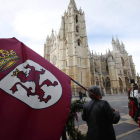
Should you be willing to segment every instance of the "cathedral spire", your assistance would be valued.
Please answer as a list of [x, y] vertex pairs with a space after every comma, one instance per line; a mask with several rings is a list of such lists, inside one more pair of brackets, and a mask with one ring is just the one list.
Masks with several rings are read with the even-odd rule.
[[122, 41], [121, 42], [122, 47], [124, 47], [124, 45]]
[[61, 24], [61, 29], [64, 29], [64, 17], [62, 15]]
[[60, 29], [59, 32], [58, 36], [59, 36], [60, 39], [64, 39], [65, 35], [64, 31], [65, 33], [65, 28], [64, 17], [62, 16]]
[[112, 36], [112, 42], [115, 42], [113, 35]]
[[115, 41], [113, 35], [112, 37], [112, 42], [111, 42], [113, 46], [115, 43]]
[[72, 7], [70, 6], [74, 7], [74, 10], [77, 10], [77, 6], [76, 5], [75, 0], [70, 0], [69, 7]]
[[52, 33], [50, 38], [53, 40], [54, 38], [54, 32], [52, 28]]

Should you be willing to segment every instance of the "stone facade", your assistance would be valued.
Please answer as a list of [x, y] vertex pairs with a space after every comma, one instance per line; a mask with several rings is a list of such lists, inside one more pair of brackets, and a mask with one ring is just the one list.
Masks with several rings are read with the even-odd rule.
[[[74, 0], [70, 0], [70, 2], [67, 10], [62, 17], [60, 29], [57, 35], [52, 29], [52, 33], [50, 37], [48, 36], [46, 40], [46, 44], [44, 44], [44, 58], [46, 59], [72, 78], [82, 85], [87, 88], [94, 84], [102, 86], [102, 92], [107, 93], [115, 93], [124, 92], [125, 89], [130, 87], [131, 85], [129, 82], [130, 79], [134, 79], [137, 80], [134, 63], [131, 55], [129, 56], [125, 48], [124, 44], [119, 42], [117, 37], [115, 41], [113, 37], [111, 42], [113, 49], [112, 51], [107, 51], [105, 55], [101, 55], [91, 52], [90, 52], [88, 44], [87, 33], [86, 34], [85, 14], [81, 8], [78, 10]], [[78, 90], [79, 86], [72, 82], [71, 84], [72, 90]]]

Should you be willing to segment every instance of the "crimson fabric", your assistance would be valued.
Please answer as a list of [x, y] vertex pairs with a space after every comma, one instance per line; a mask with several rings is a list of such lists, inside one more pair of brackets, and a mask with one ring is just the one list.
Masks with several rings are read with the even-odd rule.
[[[62, 72], [46, 60], [22, 43], [15, 38], [9, 39], [0, 39], [0, 64], [1, 62], [5, 63], [6, 60], [9, 61], [8, 65], [0, 67], [1, 71], [0, 72], [0, 140], [60, 140], [67, 118], [69, 113], [71, 100], [70, 79], [67, 75]], [[19, 61], [12, 65], [12, 61], [10, 64], [10, 59], [14, 59], [14, 57], [7, 59], [8, 55], [12, 55], [13, 52], [19, 57]], [[6, 52], [12, 51], [12, 54]], [[12, 85], [10, 90], [10, 85]]]
[[132, 117], [134, 117], [137, 110], [135, 106], [133, 101], [131, 99], [131, 105], [132, 109], [130, 110], [129, 111], [129, 115]]

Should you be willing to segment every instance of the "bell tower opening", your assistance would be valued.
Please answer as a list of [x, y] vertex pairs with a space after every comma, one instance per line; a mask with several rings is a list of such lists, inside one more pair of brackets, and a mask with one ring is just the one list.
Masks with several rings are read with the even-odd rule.
[[80, 46], [80, 40], [78, 38], [77, 44], [78, 42], [78, 46]]
[[79, 27], [77, 25], [76, 27], [76, 31], [78, 34], [79, 30]]
[[78, 15], [76, 15], [76, 23], [78, 23]]

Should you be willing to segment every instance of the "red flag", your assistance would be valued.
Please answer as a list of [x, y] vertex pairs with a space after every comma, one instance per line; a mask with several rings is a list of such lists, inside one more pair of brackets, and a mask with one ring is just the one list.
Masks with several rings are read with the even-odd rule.
[[15, 38], [10, 39], [0, 39], [0, 140], [60, 140], [69, 112], [71, 100], [70, 79], [69, 77], [54, 66], [42, 57], [26, 46]]

